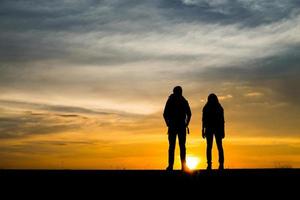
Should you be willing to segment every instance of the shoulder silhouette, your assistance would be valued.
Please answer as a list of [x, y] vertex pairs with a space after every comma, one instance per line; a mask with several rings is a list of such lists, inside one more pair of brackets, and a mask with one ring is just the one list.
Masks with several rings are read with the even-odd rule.
[[188, 116], [188, 120], [191, 116], [191, 111], [188, 102], [182, 95], [182, 90], [180, 86], [178, 86], [174, 88], [173, 93], [169, 97], [166, 104], [163, 115], [166, 121], [168, 127], [185, 127], [187, 118]]

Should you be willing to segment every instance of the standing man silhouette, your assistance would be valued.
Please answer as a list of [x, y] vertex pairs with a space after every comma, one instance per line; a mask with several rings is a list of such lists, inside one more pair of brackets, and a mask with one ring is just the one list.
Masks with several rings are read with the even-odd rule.
[[189, 124], [191, 117], [191, 111], [188, 102], [182, 95], [182, 89], [180, 86], [176, 86], [173, 90], [173, 94], [170, 95], [166, 103], [164, 111], [163, 116], [168, 127], [168, 139], [169, 143], [168, 158], [168, 164], [167, 171], [172, 171], [174, 163], [174, 154], [176, 143], [176, 138], [178, 134], [180, 151], [181, 165], [183, 171], [187, 171], [186, 162], [186, 149], [185, 145], [186, 141], [186, 130]]
[[215, 136], [217, 146], [219, 155], [219, 170], [223, 170], [224, 168], [224, 154], [222, 144], [222, 140], [225, 136], [224, 125], [225, 121], [224, 120], [224, 112], [223, 108], [219, 102], [217, 97], [215, 94], [211, 94], [208, 96], [208, 100], [206, 104], [203, 109], [202, 122], [202, 138], [206, 138], [207, 146], [206, 152], [207, 160], [207, 170], [211, 170], [212, 166], [212, 156], [213, 136]]

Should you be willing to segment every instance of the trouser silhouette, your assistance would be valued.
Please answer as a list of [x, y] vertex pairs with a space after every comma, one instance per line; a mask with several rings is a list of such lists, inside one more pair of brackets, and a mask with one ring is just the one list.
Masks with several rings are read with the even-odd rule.
[[185, 148], [186, 140], [186, 129], [184, 128], [169, 128], [168, 134], [169, 146], [169, 152], [168, 150], [169, 158], [168, 156], [169, 167], [173, 167], [174, 161], [174, 157], [176, 142], [176, 137], [178, 136], [180, 151], [180, 155], [182, 167], [184, 167], [184, 166], [186, 162], [186, 146]]
[[211, 165], [212, 159], [212, 155], [213, 139], [215, 135], [215, 138], [218, 150], [219, 158], [219, 164], [222, 165], [224, 164], [224, 154], [222, 144], [222, 137], [218, 135], [211, 132], [207, 132], [206, 134], [207, 150], [206, 148], [207, 164], [210, 165]]

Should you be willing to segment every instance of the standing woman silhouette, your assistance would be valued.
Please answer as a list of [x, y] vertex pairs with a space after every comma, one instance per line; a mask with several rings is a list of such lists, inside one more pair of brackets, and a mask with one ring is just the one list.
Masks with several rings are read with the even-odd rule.
[[219, 156], [219, 170], [223, 170], [224, 168], [224, 154], [222, 144], [222, 140], [225, 136], [224, 123], [225, 123], [224, 118], [224, 112], [223, 108], [220, 103], [219, 104], [218, 98], [215, 94], [211, 94], [208, 96], [208, 100], [206, 104], [203, 109], [202, 122], [202, 138], [206, 138], [207, 146], [206, 150], [207, 162], [207, 170], [211, 170], [212, 168], [212, 154], [213, 138], [215, 135], [215, 138], [218, 150]]

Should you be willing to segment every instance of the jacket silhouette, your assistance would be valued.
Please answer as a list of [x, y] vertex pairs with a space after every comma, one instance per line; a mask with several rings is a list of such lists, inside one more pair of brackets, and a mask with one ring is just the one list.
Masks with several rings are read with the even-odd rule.
[[170, 95], [166, 103], [164, 111], [163, 116], [168, 127], [168, 137], [169, 143], [168, 160], [168, 164], [167, 170], [173, 170], [174, 160], [174, 154], [176, 142], [176, 138], [178, 134], [180, 150], [180, 154], [182, 170], [186, 170], [186, 150], [185, 146], [186, 140], [186, 128], [187, 128], [191, 118], [191, 111], [188, 102], [182, 95], [182, 89], [180, 86], [176, 86], [173, 90], [173, 94]]
[[224, 116], [224, 112], [223, 108], [219, 102], [217, 97], [215, 94], [211, 94], [208, 96], [208, 100], [206, 104], [203, 109], [202, 122], [202, 138], [206, 138], [207, 144], [206, 154], [207, 158], [207, 169], [210, 170], [211, 168], [212, 156], [211, 154], [213, 142], [213, 137], [215, 136], [217, 146], [219, 155], [219, 169], [224, 169], [224, 154], [222, 144], [222, 140], [225, 136], [224, 123], [225, 123]]

